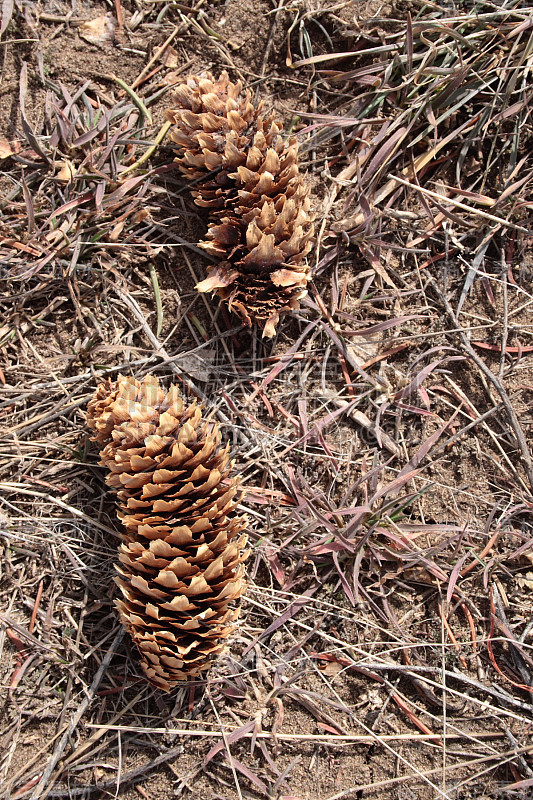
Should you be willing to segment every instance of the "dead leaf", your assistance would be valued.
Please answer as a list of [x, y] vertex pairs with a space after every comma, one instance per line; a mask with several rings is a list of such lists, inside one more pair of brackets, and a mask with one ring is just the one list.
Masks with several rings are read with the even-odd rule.
[[160, 59], [163, 65], [172, 69], [177, 67], [179, 63], [179, 59], [177, 51], [173, 47], [169, 45], [162, 54]]
[[203, 382], [209, 381], [211, 374], [216, 354], [215, 349], [205, 348], [198, 354], [192, 353], [188, 353], [180, 357], [177, 363], [186, 374], [195, 380], [199, 380]]
[[533, 591], [533, 572], [526, 572], [524, 577], [517, 577], [516, 582], [520, 588], [524, 589], [527, 588]]
[[161, 81], [161, 86], [172, 86], [182, 81], [183, 79], [180, 70], [174, 70], [169, 72], [165, 75]]
[[73, 163], [70, 160], [66, 159], [60, 163], [61, 168], [55, 177], [62, 182], [67, 182], [71, 181], [76, 173], [76, 169]]
[[[333, 662], [325, 662], [319, 665], [320, 671], [328, 677], [334, 677], [344, 670], [346, 668], [340, 663], [336, 662], [332, 661]], [[332, 732], [337, 733], [337, 730]]]
[[116, 25], [116, 20], [112, 14], [108, 13], [80, 25], [78, 31], [80, 37], [91, 44], [102, 46], [109, 44], [113, 41]]
[[17, 143], [9, 143], [5, 138], [0, 137], [0, 160], [7, 158], [15, 154], [20, 150], [20, 145], [17, 145]]

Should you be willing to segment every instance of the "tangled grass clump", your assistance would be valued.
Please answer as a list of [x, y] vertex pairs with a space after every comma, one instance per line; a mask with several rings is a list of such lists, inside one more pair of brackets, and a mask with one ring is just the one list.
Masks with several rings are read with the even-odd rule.
[[11, 167], [6, 176], [13, 186], [0, 201], [2, 220], [0, 232], [0, 277], [5, 281], [11, 282], [27, 295], [72, 277], [80, 266], [88, 267], [107, 249], [132, 244], [145, 244], [140, 228], [149, 211], [146, 207], [151, 174], [125, 176], [148, 145], [143, 139], [144, 114], [126, 98], [114, 104], [87, 81], [77, 86], [72, 93], [64, 86], [51, 85], [46, 96], [42, 125], [38, 131], [32, 129], [25, 112], [26, 73], [24, 68], [21, 75], [20, 109], [24, 141], [10, 155]]

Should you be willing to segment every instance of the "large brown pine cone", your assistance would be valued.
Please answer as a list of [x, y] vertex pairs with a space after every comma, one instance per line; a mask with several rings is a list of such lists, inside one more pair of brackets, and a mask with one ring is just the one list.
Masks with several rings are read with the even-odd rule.
[[194, 183], [193, 192], [196, 204], [208, 208], [210, 219], [206, 241], [199, 244], [221, 261], [208, 269], [208, 278], [196, 286], [201, 292], [216, 291], [248, 326], [254, 322], [264, 329], [263, 336], [273, 337], [280, 313], [299, 307], [299, 301], [306, 293], [310, 276], [305, 257], [309, 250], [313, 233], [307, 187], [299, 171], [296, 138], [291, 136], [287, 141], [280, 135], [281, 127], [271, 116], [263, 116], [262, 103], [254, 107], [249, 91], [242, 92], [242, 82], [231, 83], [225, 71], [217, 81], [209, 72], [201, 77], [191, 77], [174, 91], [174, 107], [166, 113], [173, 124], [170, 135], [177, 146], [179, 169]]
[[233, 513], [242, 495], [237, 479], [229, 479], [228, 447], [221, 449], [217, 426], [204, 420], [196, 401], [187, 406], [180, 397], [178, 387], [173, 385], [166, 394], [155, 377], [147, 375], [141, 383], [132, 377], [119, 376], [118, 382], [101, 383], [88, 407], [88, 423], [101, 449], [101, 465], [111, 470], [105, 481], [116, 492], [119, 516], [125, 529], [119, 550], [118, 583], [123, 597], [116, 602], [120, 616], [140, 653], [143, 670], [152, 683], [165, 691], [209, 668], [214, 658], [222, 651], [239, 611], [229, 606], [244, 592], [243, 565], [246, 536], [242, 533], [246, 519]]

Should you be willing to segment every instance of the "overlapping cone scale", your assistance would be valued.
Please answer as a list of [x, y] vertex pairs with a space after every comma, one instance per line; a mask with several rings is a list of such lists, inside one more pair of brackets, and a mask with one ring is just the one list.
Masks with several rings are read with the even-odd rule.
[[310, 248], [313, 229], [307, 188], [298, 166], [298, 146], [295, 137], [283, 138], [280, 125], [272, 116], [264, 116], [262, 104], [254, 105], [249, 91], [243, 91], [241, 82], [231, 83], [225, 71], [216, 81], [209, 72], [200, 77], [191, 77], [173, 92], [174, 107], [166, 113], [173, 125], [169, 134], [178, 152], [177, 162], [182, 173], [191, 180], [196, 204], [208, 209], [210, 219], [206, 239], [200, 245], [220, 261], [208, 269], [208, 277], [196, 287], [203, 292], [214, 291], [225, 300], [247, 325], [256, 323], [265, 330], [263, 336], [272, 336], [281, 313], [299, 307], [299, 301], [306, 293], [310, 276], [305, 257]]
[[146, 376], [141, 383], [132, 377], [119, 376], [118, 381], [101, 383], [89, 404], [87, 422], [100, 449], [101, 465], [109, 469], [106, 481], [116, 494], [119, 516], [124, 528], [116, 580], [122, 596], [116, 603], [122, 621], [139, 651], [143, 670], [151, 683], [166, 691], [206, 670], [221, 651], [238, 615], [234, 602], [244, 592], [243, 563], [246, 557], [245, 518], [234, 513], [242, 495], [238, 480], [230, 477], [228, 447], [222, 448], [217, 426], [204, 420], [201, 407], [194, 402], [188, 404], [181, 398], [177, 385], [164, 392], [155, 376]]

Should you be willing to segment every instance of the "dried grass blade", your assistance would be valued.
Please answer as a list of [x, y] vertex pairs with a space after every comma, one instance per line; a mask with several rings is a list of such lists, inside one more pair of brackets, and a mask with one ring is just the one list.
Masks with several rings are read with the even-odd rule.
[[225, 740], [218, 743], [211, 748], [203, 760], [203, 767], [205, 767], [216, 755], [224, 750], [226, 746], [226, 742], [229, 745], [238, 741], [254, 730], [255, 726], [255, 720], [251, 720], [243, 726], [225, 735]]
[[[527, 228], [513, 223], [505, 219], [488, 213], [472, 207], [460, 202], [452, 199], [447, 199], [453, 206], [469, 212], [490, 221], [520, 232], [529, 234], [530, 232]], [[405, 180], [397, 176], [387, 175], [391, 180], [425, 194], [437, 200], [443, 201], [442, 195], [438, 193]], [[463, 224], [465, 220], [460, 220]]]
[[398, 147], [408, 131], [408, 127], [404, 126], [391, 135], [374, 156], [367, 167], [362, 177], [362, 181], [364, 185], [370, 178], [373, 178], [379, 174], [379, 171], [385, 164], [390, 165], [393, 154]]
[[81, 135], [72, 141], [72, 147], [74, 148], [81, 147], [91, 141], [104, 131], [108, 122], [108, 117], [106, 112], [98, 121], [95, 127]]
[[2, 5], [2, 9], [0, 25], [0, 38], [5, 31], [10, 23], [14, 8], [14, 0], [3, 0]]
[[228, 754], [226, 756], [237, 770], [249, 780], [268, 798], [273, 797], [265, 783], [254, 773], [244, 765], [244, 764]]
[[276, 365], [247, 400], [246, 405], [249, 405], [256, 397], [259, 393], [265, 389], [267, 385], [273, 381], [283, 370], [289, 366], [292, 361], [294, 356], [298, 351], [300, 346], [312, 329], [316, 326], [316, 322], [311, 322], [305, 329], [293, 346], [284, 354]]
[[432, 362], [421, 370], [410, 383], [394, 395], [394, 400], [396, 401], [407, 397], [418, 390], [427, 377], [440, 365], [452, 361], [463, 361], [466, 359], [462, 356], [453, 356], [437, 360]]
[[30, 234], [34, 233], [36, 227], [35, 222], [35, 215], [33, 203], [32, 198], [25, 180], [23, 175], [21, 181], [22, 190], [25, 203], [28, 222], [28, 231]]
[[332, 554], [332, 558], [338, 574], [340, 580], [344, 590], [351, 603], [355, 608], [356, 602], [351, 586], [348, 581], [341, 568], [338, 557], [337, 552], [333, 551]]
[[461, 575], [461, 571], [466, 560], [470, 557], [471, 553], [467, 552], [457, 561], [452, 570], [449, 577], [446, 598], [446, 603], [449, 608], [451, 602], [457, 581]]
[[413, 39], [413, 29], [412, 16], [409, 10], [407, 14], [406, 27], [406, 43], [407, 65], [407, 73], [410, 73], [412, 71], [413, 61], [414, 44]]
[[502, 787], [502, 792], [505, 793], [512, 791], [527, 789], [533, 787], [533, 778], [528, 778]]
[[310, 57], [293, 63], [292, 65], [294, 68], [321, 63], [327, 61], [339, 60], [352, 57], [357, 54], [353, 51], [346, 51], [348, 52], [328, 53]]
[[150, 276], [154, 293], [156, 308], [157, 321], [156, 322], [156, 337], [159, 338], [161, 332], [163, 321], [163, 308], [157, 273], [154, 264], [150, 262], [149, 267]]
[[123, 199], [125, 195], [139, 184], [146, 180], [146, 176], [144, 175], [129, 178], [125, 181], [113, 192], [109, 196], [105, 198], [104, 207], [110, 206], [113, 202]]
[[422, 315], [409, 315], [390, 319], [364, 329], [356, 330], [342, 330], [342, 336], [368, 336], [379, 333], [407, 322], [416, 319], [427, 319]]
[[32, 129], [27, 120], [25, 110], [25, 100], [27, 92], [27, 86], [28, 82], [27, 73], [27, 62], [23, 61], [21, 67], [19, 81], [19, 105], [23, 130], [28, 142], [36, 153], [44, 159], [46, 163], [50, 164], [51, 162], [49, 158], [41, 147]]
[[458, 303], [456, 311], [456, 315], [460, 314], [463, 304], [473, 283], [479, 267], [482, 262], [492, 237], [487, 237], [486, 241], [480, 246], [479, 250], [474, 259], [465, 279], [465, 281]]
[[459, 407], [445, 424], [426, 439], [420, 448], [412, 457], [399, 474], [399, 476], [406, 475], [411, 475], [410, 470], [417, 467], [423, 459], [429, 452], [439, 439], [444, 432], [448, 429], [458, 414], [461, 407], [460, 405]]
[[404, 486], [407, 483], [418, 474], [419, 470], [417, 469], [410, 469], [407, 471], [408, 468], [412, 467], [411, 463], [405, 467], [394, 480], [387, 484], [375, 494], [370, 502], [373, 504], [378, 500], [394, 493]]
[[303, 595], [290, 604], [288, 608], [266, 629], [244, 650], [242, 657], [244, 657], [255, 645], [259, 640], [267, 637], [283, 625], [304, 607], [307, 606], [308, 598], [312, 597], [319, 588], [319, 584], [316, 583], [306, 590]]

